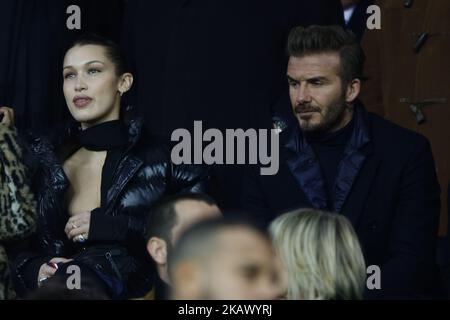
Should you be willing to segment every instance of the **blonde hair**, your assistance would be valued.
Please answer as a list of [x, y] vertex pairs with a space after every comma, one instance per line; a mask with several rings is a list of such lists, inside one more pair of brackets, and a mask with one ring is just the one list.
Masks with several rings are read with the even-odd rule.
[[312, 209], [302, 209], [283, 214], [273, 221], [269, 229], [275, 249], [287, 273], [287, 299], [361, 299], [364, 288], [366, 276], [366, 269], [363, 254], [356, 233], [348, 220], [344, 216]]

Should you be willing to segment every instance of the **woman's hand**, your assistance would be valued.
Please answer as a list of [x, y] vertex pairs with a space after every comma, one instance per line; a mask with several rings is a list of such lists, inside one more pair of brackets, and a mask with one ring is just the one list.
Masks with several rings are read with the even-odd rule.
[[38, 280], [38, 286], [41, 286], [42, 282], [48, 279], [54, 275], [58, 269], [58, 268], [57, 264], [63, 262], [61, 263], [66, 263], [72, 261], [72, 259], [60, 258], [54, 258], [49, 261], [49, 262], [42, 265], [41, 266], [39, 270], [38, 277], [37, 282]]
[[91, 211], [87, 211], [75, 215], [70, 218], [67, 223], [65, 227], [65, 232], [69, 240], [76, 242], [82, 242], [88, 239], [90, 223]]
[[14, 124], [14, 112], [12, 108], [4, 106], [0, 106], [0, 119], [1, 119], [0, 123], [9, 126], [13, 126]]

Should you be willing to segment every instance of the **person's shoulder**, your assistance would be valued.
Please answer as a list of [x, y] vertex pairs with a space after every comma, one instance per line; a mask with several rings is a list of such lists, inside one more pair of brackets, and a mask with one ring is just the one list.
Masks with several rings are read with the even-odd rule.
[[371, 126], [371, 133], [373, 145], [375, 146], [375, 152], [387, 160], [397, 162], [408, 161], [411, 157], [415, 157], [419, 154], [431, 154], [431, 146], [427, 138], [421, 134], [409, 129], [403, 127], [378, 115], [370, 113], [369, 115]]
[[368, 115], [370, 123], [372, 137], [375, 143], [384, 147], [382, 148], [387, 148], [401, 152], [411, 151], [418, 148], [424, 147], [429, 145], [429, 142], [427, 138], [421, 134], [412, 130], [401, 126], [376, 114], [368, 112]]

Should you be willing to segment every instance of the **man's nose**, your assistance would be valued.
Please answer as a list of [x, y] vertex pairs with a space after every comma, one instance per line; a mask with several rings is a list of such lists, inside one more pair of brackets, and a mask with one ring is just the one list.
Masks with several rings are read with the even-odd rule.
[[307, 103], [311, 101], [311, 98], [309, 90], [306, 85], [300, 85], [297, 91], [297, 95], [296, 97], [297, 103], [302, 104]]

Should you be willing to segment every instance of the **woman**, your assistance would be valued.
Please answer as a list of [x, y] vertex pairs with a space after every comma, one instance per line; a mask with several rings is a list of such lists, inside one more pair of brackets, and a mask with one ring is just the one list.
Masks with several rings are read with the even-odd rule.
[[148, 291], [151, 280], [150, 258], [146, 255], [144, 236], [145, 217], [149, 207], [162, 196], [183, 191], [199, 192], [206, 178], [205, 171], [198, 166], [174, 166], [171, 162], [169, 148], [156, 138], [144, 138], [142, 134], [142, 122], [137, 119], [124, 123], [120, 108], [121, 96], [132, 87], [133, 76], [126, 71], [124, 61], [117, 46], [108, 40], [92, 35], [79, 38], [65, 54], [63, 66], [64, 94], [70, 113], [79, 124], [79, 128], [69, 128], [65, 136], [58, 136], [56, 141], [51, 142], [43, 138], [33, 138], [30, 144], [30, 150], [40, 162], [37, 180], [40, 255], [23, 255], [16, 265], [18, 289], [23, 294], [51, 280], [54, 275], [70, 276], [68, 266], [75, 264], [81, 269], [81, 273], [98, 279], [113, 298], [125, 298], [139, 296]]
[[23, 239], [31, 234], [35, 230], [36, 215], [35, 211], [36, 205], [35, 199], [30, 189], [29, 182], [28, 169], [22, 162], [22, 149], [18, 142], [16, 132], [14, 128], [10, 126], [13, 116], [12, 109], [5, 107], [0, 107], [0, 116], [2, 119], [0, 125], [0, 300], [16, 298], [11, 286], [8, 257], [6, 253], [6, 247], [12, 245], [17, 241]]
[[302, 209], [284, 214], [273, 221], [270, 226], [270, 233], [272, 237], [275, 249], [283, 265], [287, 279], [287, 286], [286, 299], [361, 299], [365, 283], [366, 274], [364, 259], [358, 239], [349, 221], [343, 216], [336, 214], [310, 209]]

